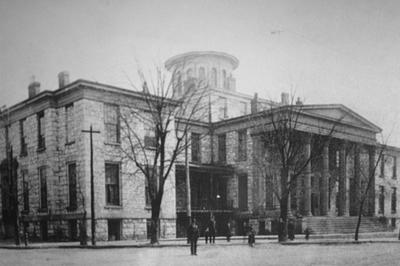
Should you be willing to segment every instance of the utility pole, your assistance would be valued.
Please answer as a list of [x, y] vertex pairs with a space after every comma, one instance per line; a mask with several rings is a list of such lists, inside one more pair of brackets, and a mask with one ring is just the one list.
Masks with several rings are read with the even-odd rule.
[[96, 245], [95, 238], [95, 230], [96, 232], [95, 223], [95, 212], [94, 201], [95, 203], [94, 196], [94, 183], [93, 164], [93, 133], [100, 133], [100, 131], [93, 131], [92, 126], [91, 124], [90, 129], [91, 130], [82, 130], [83, 133], [89, 133], [90, 135], [90, 170], [91, 174], [90, 178], [90, 182], [91, 202], [91, 230], [92, 246]]
[[185, 166], [186, 184], [186, 189], [187, 201], [186, 205], [187, 215], [189, 224], [190, 226], [191, 220], [191, 200], [190, 181], [190, 172], [188, 156], [188, 133], [187, 131], [185, 138]]

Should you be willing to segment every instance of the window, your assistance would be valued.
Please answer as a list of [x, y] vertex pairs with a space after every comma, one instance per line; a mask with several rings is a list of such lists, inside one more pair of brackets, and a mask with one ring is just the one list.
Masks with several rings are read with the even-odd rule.
[[397, 209], [397, 188], [393, 187], [392, 187], [391, 204], [391, 212], [392, 214], [396, 213]]
[[182, 75], [180, 71], [179, 70], [176, 74], [176, 81], [175, 86], [176, 86], [175, 90], [174, 90], [176, 94], [181, 95], [182, 93]]
[[74, 108], [73, 104], [72, 104], [65, 106], [65, 110], [66, 118], [65, 116], [66, 126], [66, 143], [68, 144], [73, 142], [74, 140]]
[[68, 171], [69, 191], [69, 210], [72, 211], [77, 209], [77, 184], [76, 169], [76, 165], [75, 163], [71, 163], [69, 164], [68, 165]]
[[19, 123], [20, 131], [20, 149], [21, 147], [20, 154], [22, 156], [26, 156], [27, 154], [27, 146], [25, 133], [24, 126], [26, 120], [25, 119], [21, 119]]
[[226, 135], [224, 134], [218, 136], [218, 159], [220, 163], [225, 163], [226, 161]]
[[247, 113], [247, 103], [245, 102], [240, 102], [240, 115], [246, 115]]
[[23, 211], [25, 212], [29, 212], [29, 190], [28, 179], [28, 174], [26, 170], [22, 171], [23, 189]]
[[119, 164], [115, 164], [107, 163], [105, 164], [106, 186], [106, 204], [109, 205], [120, 205], [119, 180]]
[[39, 171], [39, 175], [40, 191], [40, 203], [39, 208], [40, 206], [40, 211], [47, 211], [48, 204], [47, 203], [47, 182], [46, 171], [46, 167], [40, 167], [38, 171]]
[[146, 166], [147, 177], [146, 175], [145, 178], [145, 201], [146, 207], [150, 207], [152, 198], [154, 198], [157, 191], [158, 181], [157, 183], [158, 177], [158, 172], [156, 167], [152, 166]]
[[395, 156], [393, 156], [393, 160], [391, 161], [393, 161], [392, 172], [392, 179], [397, 179], [397, 157]]
[[243, 161], [247, 160], [247, 131], [245, 128], [244, 130], [240, 130], [238, 133], [238, 159], [239, 161]]
[[155, 134], [155, 129], [153, 125], [146, 125], [145, 123], [145, 131], [144, 142], [144, 146], [147, 148], [156, 148], [157, 140]]
[[223, 97], [219, 97], [219, 119], [224, 119], [228, 117], [227, 112], [227, 98]]
[[192, 133], [191, 136], [191, 152], [192, 162], [200, 162], [201, 160], [201, 147], [200, 138], [200, 134], [196, 133]]
[[38, 149], [40, 150], [45, 149], [45, 128], [44, 117], [44, 113], [43, 111], [39, 113], [38, 113], [37, 117], [38, 125], [38, 129], [37, 127], [38, 133]]
[[383, 178], [385, 177], [385, 157], [382, 153], [381, 159], [380, 170], [380, 177]]
[[199, 80], [204, 80], [205, 78], [205, 68], [204, 67], [200, 67], [199, 70]]
[[380, 214], [384, 214], [384, 203], [385, 199], [384, 192], [385, 194], [384, 187], [385, 186], [379, 186], [379, 212]]
[[212, 68], [211, 75], [211, 79], [212, 85], [215, 89], [217, 86], [217, 81], [218, 79], [217, 72], [216, 68]]
[[338, 169], [340, 166], [340, 152], [341, 151], [337, 150], [335, 152], [335, 167]]
[[228, 87], [227, 77], [226, 70], [222, 70], [223, 87], [225, 89], [229, 88]]
[[109, 143], [120, 143], [120, 129], [119, 112], [119, 108], [117, 105], [105, 104], [104, 107], [105, 126], [106, 132], [106, 142]]

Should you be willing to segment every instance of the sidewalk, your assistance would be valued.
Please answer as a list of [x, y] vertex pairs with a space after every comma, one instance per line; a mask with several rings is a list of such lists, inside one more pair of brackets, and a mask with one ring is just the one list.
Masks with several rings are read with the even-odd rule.
[[[7, 249], [40, 249], [63, 248], [103, 249], [120, 248], [141, 248], [156, 247], [160, 248], [165, 247], [183, 247], [188, 246], [186, 238], [177, 238], [175, 239], [160, 239], [158, 244], [153, 245], [149, 243], [149, 240], [132, 240], [110, 241], [97, 241], [96, 246], [92, 246], [89, 238], [87, 246], [82, 246], [77, 242], [32, 242], [26, 248], [22, 242], [20, 246], [16, 246], [13, 241], [0, 241], [0, 248]], [[256, 236], [256, 245], [265, 244], [298, 245], [336, 245], [351, 244], [374, 243], [400, 243], [397, 233], [383, 232], [381, 233], [364, 233], [359, 235], [359, 241], [354, 241], [354, 234], [343, 234], [321, 235], [310, 235], [309, 241], [305, 239], [304, 235], [296, 235], [295, 240], [282, 243], [277, 243], [277, 235], [261, 236]], [[222, 246], [243, 245], [247, 245], [247, 237], [241, 236], [233, 236], [230, 242], [227, 242], [225, 237], [216, 237], [215, 245]], [[205, 245], [205, 241], [203, 237], [200, 237], [198, 242], [199, 246]]]

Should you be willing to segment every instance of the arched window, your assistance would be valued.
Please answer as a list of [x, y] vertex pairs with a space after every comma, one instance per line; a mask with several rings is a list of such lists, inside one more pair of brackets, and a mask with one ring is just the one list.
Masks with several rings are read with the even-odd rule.
[[199, 80], [204, 80], [205, 78], [205, 68], [204, 67], [200, 67], [199, 70], [199, 75], [198, 73]]
[[211, 79], [212, 85], [215, 89], [217, 86], [217, 72], [216, 68], [212, 68], [211, 75]]
[[226, 89], [227, 89], [228, 85], [227, 78], [226, 70], [223, 70], [222, 73], [223, 88]]
[[193, 76], [193, 71], [190, 67], [188, 70], [187, 68], [186, 74], [186, 78], [187, 80], [192, 78]]
[[174, 90], [177, 95], [181, 95], [182, 91], [182, 76], [180, 71], [179, 70], [176, 74], [175, 85], [175, 90]]

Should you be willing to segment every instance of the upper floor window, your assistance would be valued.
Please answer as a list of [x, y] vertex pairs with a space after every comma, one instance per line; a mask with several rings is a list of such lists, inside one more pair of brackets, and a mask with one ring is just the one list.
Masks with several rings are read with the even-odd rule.
[[217, 83], [218, 77], [216, 68], [212, 68], [211, 73], [211, 77], [212, 87], [216, 88], [218, 84]]
[[186, 75], [188, 81], [190, 79], [193, 78], [193, 71], [190, 67], [188, 70], [187, 68]]
[[381, 156], [380, 169], [380, 177], [383, 178], [385, 177], [385, 162], [386, 160], [385, 155], [382, 154]]
[[226, 70], [222, 70], [222, 75], [223, 87], [224, 89], [228, 89], [228, 83]]
[[200, 138], [200, 134], [196, 133], [192, 133], [191, 136], [191, 152], [192, 162], [200, 162], [201, 160], [201, 149]]
[[247, 131], [245, 128], [244, 130], [240, 130], [238, 133], [238, 157], [239, 161], [243, 161], [247, 160]]
[[199, 80], [205, 80], [205, 68], [204, 67], [200, 67], [199, 70], [199, 74], [198, 77], [199, 75]]
[[45, 147], [45, 127], [44, 116], [44, 112], [42, 111], [37, 114], [37, 118], [38, 128], [37, 126], [38, 134], [38, 149], [44, 149]]
[[65, 121], [66, 128], [65, 126], [66, 132], [66, 142], [67, 144], [73, 142], [74, 140], [74, 105], [72, 104], [65, 106]]
[[157, 141], [156, 137], [155, 130], [154, 126], [152, 125], [145, 124], [145, 131], [144, 142], [144, 146], [151, 149], [156, 148]]
[[158, 182], [158, 168], [147, 164], [146, 168], [145, 185], [145, 203], [147, 207], [151, 206], [152, 199], [154, 199], [156, 195], [157, 191]]
[[224, 119], [228, 117], [227, 110], [228, 107], [227, 98], [223, 97], [219, 97], [219, 119]]
[[218, 161], [221, 163], [225, 163], [226, 161], [226, 135], [224, 134], [220, 134], [222, 135], [218, 135]]
[[68, 168], [69, 194], [69, 210], [76, 210], [77, 208], [77, 181], [76, 168], [76, 164], [74, 163], [70, 163], [69, 165], [68, 163]]
[[27, 146], [25, 132], [25, 124], [26, 120], [24, 119], [23, 119], [19, 121], [20, 133], [20, 145], [21, 149], [20, 151], [20, 155], [23, 156], [27, 155]]
[[175, 86], [175, 90], [174, 91], [177, 95], [181, 95], [182, 93], [182, 75], [180, 71], [176, 72]]
[[48, 205], [47, 198], [47, 184], [46, 167], [41, 167], [38, 169], [39, 175], [40, 194], [40, 205], [39, 203], [40, 210], [44, 211], [47, 210]]
[[120, 205], [120, 196], [119, 175], [119, 164], [111, 163], [106, 163], [105, 165], [106, 187], [106, 204], [109, 205]]
[[106, 142], [109, 143], [120, 143], [120, 129], [119, 112], [119, 108], [117, 105], [105, 104], [104, 107], [105, 126], [106, 134]]
[[240, 102], [240, 115], [246, 115], [247, 113], [247, 103], [245, 102]]
[[392, 161], [393, 161], [392, 164], [393, 162], [392, 169], [392, 178], [395, 179], [397, 178], [397, 157], [395, 156], [393, 156]]

